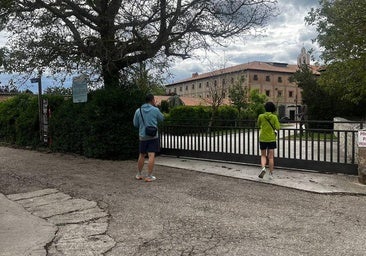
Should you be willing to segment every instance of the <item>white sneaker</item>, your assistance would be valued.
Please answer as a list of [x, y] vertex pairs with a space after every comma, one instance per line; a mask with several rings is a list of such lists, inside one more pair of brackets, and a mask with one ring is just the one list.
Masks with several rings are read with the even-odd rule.
[[272, 172], [269, 172], [268, 176], [269, 180], [273, 180], [274, 178]]
[[144, 182], [151, 182], [156, 180], [156, 177], [152, 175], [148, 175], [150, 176], [146, 176], [144, 180], [146, 181]]
[[140, 173], [138, 172], [135, 177], [137, 180], [143, 180], [144, 178], [144, 176]]

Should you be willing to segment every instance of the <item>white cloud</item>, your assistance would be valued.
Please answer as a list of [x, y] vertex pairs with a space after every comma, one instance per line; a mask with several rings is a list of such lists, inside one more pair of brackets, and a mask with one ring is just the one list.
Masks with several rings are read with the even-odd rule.
[[[284, 62], [294, 64], [300, 51], [303, 46], [308, 50], [312, 48], [315, 50], [314, 55], [316, 59], [321, 54], [318, 45], [311, 43], [316, 36], [315, 28], [306, 26], [304, 20], [311, 8], [318, 6], [318, 0], [278, 0], [278, 5], [279, 15], [271, 20], [265, 29], [264, 35], [256, 38], [249, 37], [244, 40], [236, 40], [225, 48], [219, 47], [212, 49], [216, 52], [206, 52], [198, 50], [194, 53], [196, 57], [184, 60], [177, 60], [170, 70], [170, 72], [173, 76], [167, 80], [168, 83], [188, 78], [195, 72], [202, 73], [207, 72], [219, 67], [226, 67], [254, 61], [265, 61]], [[0, 47], [5, 45], [6, 37], [6, 33], [0, 31]]]
[[2, 31], [0, 31], [0, 47], [6, 46], [5, 45], [7, 40], [7, 36], [6, 32]]
[[177, 60], [170, 70], [174, 77], [166, 82], [178, 81], [190, 77], [194, 72], [202, 73], [211, 71], [213, 68], [206, 64], [213, 61], [217, 66], [229, 66], [236, 65], [253, 61], [265, 61], [282, 62], [295, 64], [302, 47], [304, 47], [308, 50], [312, 48], [315, 50], [314, 57], [317, 58], [320, 54], [318, 45], [311, 43], [316, 36], [315, 28], [306, 25], [304, 20], [311, 8], [318, 6], [318, 0], [278, 0], [278, 7], [280, 14], [269, 22], [269, 24], [265, 29], [264, 35], [253, 39], [249, 38], [244, 41], [237, 41], [225, 48], [215, 48], [216, 53], [203, 53], [199, 50], [194, 53], [199, 57], [183, 60], [184, 61]]

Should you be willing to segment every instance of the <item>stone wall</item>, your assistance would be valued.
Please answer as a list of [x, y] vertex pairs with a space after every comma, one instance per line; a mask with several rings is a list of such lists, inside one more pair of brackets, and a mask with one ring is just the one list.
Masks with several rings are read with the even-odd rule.
[[[352, 145], [356, 146], [355, 147], [355, 163], [357, 163], [359, 152], [357, 144], [358, 144], [358, 135], [356, 132], [354, 139], [354, 141], [352, 141], [352, 132], [347, 135], [347, 146], [346, 144], [346, 140], [345, 136], [346, 136], [344, 133], [340, 133], [340, 137], [339, 140], [342, 151], [341, 153], [344, 154], [344, 149], [347, 148], [347, 160], [350, 161], [352, 160]], [[334, 129], [335, 131], [339, 130], [346, 131], [356, 131], [360, 130], [360, 123], [352, 123], [348, 120], [343, 118], [337, 117], [333, 118], [334, 124]], [[363, 124], [363, 128], [366, 128], [366, 124]], [[345, 122], [343, 123], [336, 123], [338, 122]]]

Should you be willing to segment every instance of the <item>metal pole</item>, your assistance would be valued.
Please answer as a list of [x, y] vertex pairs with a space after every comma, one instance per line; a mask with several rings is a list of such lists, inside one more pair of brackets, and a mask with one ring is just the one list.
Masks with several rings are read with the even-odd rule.
[[42, 122], [43, 117], [43, 113], [42, 93], [42, 89], [41, 78], [42, 72], [39, 72], [38, 81], [38, 97], [39, 115], [39, 126], [40, 140], [42, 143], [43, 139], [43, 120]]

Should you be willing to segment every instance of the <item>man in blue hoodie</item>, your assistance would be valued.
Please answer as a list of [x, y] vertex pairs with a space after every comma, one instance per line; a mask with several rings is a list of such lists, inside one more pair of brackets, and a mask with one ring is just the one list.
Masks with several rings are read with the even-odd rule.
[[[150, 126], [157, 127], [159, 122], [163, 121], [164, 117], [160, 111], [155, 105], [155, 99], [152, 94], [148, 94], [145, 99], [145, 103], [140, 108], [136, 110], [133, 120], [133, 125], [137, 128], [139, 128], [139, 150], [138, 167], [138, 171], [135, 177], [139, 180], [145, 180], [146, 182], [150, 182], [156, 180], [156, 177], [152, 175], [153, 170], [155, 161], [155, 153], [158, 152], [160, 147], [159, 140], [158, 131], [155, 136], [150, 136], [146, 134], [146, 127]], [[146, 154], [148, 155], [148, 173], [146, 177], [142, 175]]]

